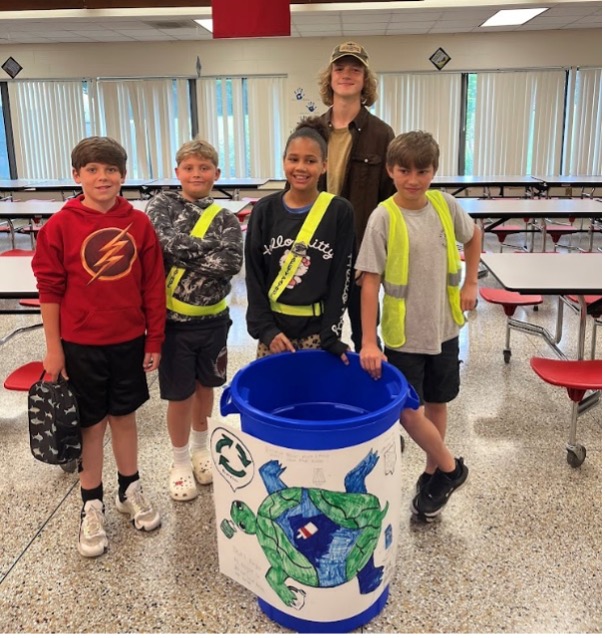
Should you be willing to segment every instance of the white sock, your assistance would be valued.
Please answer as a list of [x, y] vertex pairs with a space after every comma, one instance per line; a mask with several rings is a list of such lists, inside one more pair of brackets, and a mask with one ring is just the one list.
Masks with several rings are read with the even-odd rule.
[[172, 447], [173, 461], [174, 467], [183, 467], [191, 468], [188, 446], [186, 445], [182, 447]]
[[198, 450], [208, 450], [208, 430], [201, 431], [191, 430], [190, 435], [190, 449], [192, 453]]

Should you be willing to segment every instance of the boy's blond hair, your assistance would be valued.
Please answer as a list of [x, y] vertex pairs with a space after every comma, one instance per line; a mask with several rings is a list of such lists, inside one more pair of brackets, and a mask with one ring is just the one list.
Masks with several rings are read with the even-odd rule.
[[115, 140], [109, 137], [91, 136], [80, 141], [73, 149], [71, 155], [71, 159], [72, 167], [78, 172], [83, 167], [90, 163], [101, 163], [117, 167], [122, 177], [126, 175], [126, 170], [127, 154], [124, 148]]
[[390, 168], [397, 166], [407, 169], [424, 169], [431, 167], [437, 172], [439, 164], [439, 158], [440, 152], [438, 144], [430, 133], [422, 131], [413, 131], [407, 133], [401, 134], [394, 138], [390, 143], [387, 149], [386, 160], [386, 165]]
[[209, 160], [217, 167], [219, 162], [218, 154], [215, 148], [208, 142], [199, 138], [196, 138], [183, 144], [178, 150], [176, 154], [176, 160], [177, 166], [186, 158], [193, 155]]

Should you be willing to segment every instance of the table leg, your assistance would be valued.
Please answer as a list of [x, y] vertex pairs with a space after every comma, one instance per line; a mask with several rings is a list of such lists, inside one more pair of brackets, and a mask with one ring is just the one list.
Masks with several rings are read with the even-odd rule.
[[579, 329], [578, 340], [577, 359], [580, 360], [584, 358], [584, 349], [587, 315], [587, 305], [584, 295], [578, 295], [579, 311]]

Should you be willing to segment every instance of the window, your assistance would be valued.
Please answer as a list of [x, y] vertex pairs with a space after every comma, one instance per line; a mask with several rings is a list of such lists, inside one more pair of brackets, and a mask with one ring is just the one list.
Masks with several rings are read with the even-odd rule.
[[461, 103], [461, 74], [437, 73], [425, 73], [423, 74], [380, 74], [379, 79], [379, 98], [376, 105], [376, 114], [382, 119], [390, 124], [396, 133], [417, 130], [422, 130], [431, 133], [440, 146], [440, 162], [439, 171], [443, 174], [457, 174], [459, 150], [459, 127]]
[[17, 81], [8, 85], [9, 91], [17, 173], [20, 178], [39, 179], [66, 179], [71, 177], [71, 168], [70, 157], [72, 148], [87, 134], [83, 87], [86, 81], [75, 80], [71, 81]]
[[600, 175], [602, 170], [602, 102], [601, 69], [572, 69], [569, 74], [569, 84], [562, 170], [562, 174], [581, 175]]
[[201, 137], [213, 144], [219, 153], [219, 162], [223, 177], [283, 177], [282, 160], [283, 146], [287, 136], [286, 117], [287, 111], [285, 77], [220, 77], [197, 79], [198, 117]]
[[98, 123], [99, 134], [114, 137], [124, 146], [128, 154], [128, 172], [130, 177], [137, 179], [152, 179], [173, 176], [176, 152], [183, 143], [191, 138], [191, 117], [188, 80], [184, 79], [122, 80], [117, 81], [100, 79], [97, 83], [97, 92], [95, 102], [95, 118]]
[[[7, 143], [4, 117], [0, 117], [0, 179], [10, 179], [10, 168]], [[0, 90], [0, 115], [3, 115], [5, 107], [3, 101], [2, 96], [6, 90], [7, 83], [2, 83], [2, 90]]]
[[465, 173], [478, 175], [507, 175], [554, 174], [558, 172], [562, 146], [565, 85], [565, 72], [561, 70], [548, 71], [489, 72], [470, 75], [467, 95], [472, 95], [472, 101], [467, 99]]

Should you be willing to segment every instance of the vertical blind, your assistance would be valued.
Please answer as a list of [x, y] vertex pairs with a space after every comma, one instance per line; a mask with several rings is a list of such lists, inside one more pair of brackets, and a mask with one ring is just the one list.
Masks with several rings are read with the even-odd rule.
[[557, 172], [562, 142], [565, 83], [565, 71], [542, 71], [481, 73], [477, 74], [477, 89], [475, 111], [475, 130], [473, 147], [473, 174], [478, 175], [524, 175], [533, 173], [552, 174]]
[[379, 96], [376, 106], [376, 114], [393, 128], [396, 134], [414, 130], [422, 130], [431, 133], [440, 146], [440, 161], [439, 172], [443, 174], [458, 174], [459, 128], [461, 101], [461, 74], [430, 74], [380, 74], [379, 79]]
[[218, 77], [198, 79], [196, 85], [200, 136], [214, 145], [218, 150], [223, 177], [279, 177], [283, 175], [281, 156], [287, 133], [286, 120], [287, 109], [285, 77]]
[[285, 143], [288, 136], [287, 118], [286, 77], [273, 77], [269, 78], [248, 78], [249, 122], [253, 124], [249, 128], [250, 158], [250, 172], [253, 177], [283, 177], [283, 164], [282, 159]]
[[[200, 134], [217, 148], [224, 177], [283, 177], [281, 157], [287, 133], [286, 77], [272, 77], [200, 78], [196, 80], [197, 114], [190, 113], [189, 80], [175, 78], [119, 80], [11, 81], [8, 86], [18, 176], [27, 179], [63, 179], [71, 177], [70, 154], [73, 147], [87, 135], [110, 135], [124, 145], [129, 155], [128, 176], [143, 179], [172, 176], [176, 151], [191, 135], [192, 114], [198, 118]], [[463, 74], [383, 74], [379, 76], [379, 98], [374, 111], [398, 133], [416, 129], [430, 131], [441, 147], [440, 173], [453, 175], [458, 172], [461, 111], [466, 108], [466, 171], [476, 175], [575, 174], [600, 175], [602, 168], [602, 102], [601, 69], [549, 70], [470, 73], [467, 101], [461, 92]]]
[[85, 96], [82, 79], [74, 81], [26, 81], [10, 82], [8, 86], [13, 128], [17, 174], [23, 179], [67, 179], [71, 177], [71, 150], [82, 138], [86, 137]]
[[572, 69], [570, 72], [567, 107], [567, 117], [562, 169], [562, 174], [579, 175], [600, 175], [602, 170], [602, 110], [601, 69]]
[[139, 179], [151, 179], [170, 176], [173, 172], [176, 151], [183, 143], [191, 138], [191, 122], [189, 100], [188, 83], [186, 79], [161, 79], [157, 80], [99, 80], [97, 84], [97, 98], [96, 111], [99, 124], [100, 134], [112, 137], [119, 141], [126, 149], [129, 159], [128, 167], [130, 176]]

